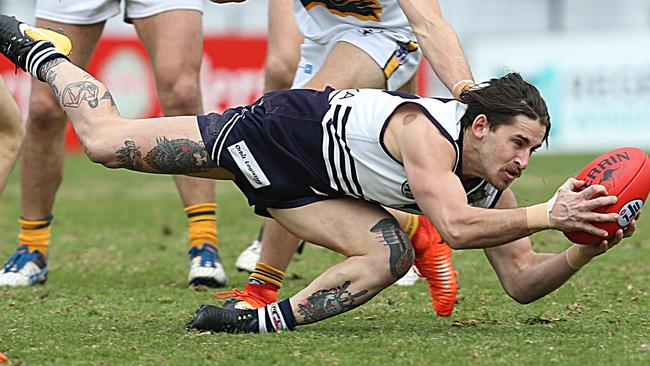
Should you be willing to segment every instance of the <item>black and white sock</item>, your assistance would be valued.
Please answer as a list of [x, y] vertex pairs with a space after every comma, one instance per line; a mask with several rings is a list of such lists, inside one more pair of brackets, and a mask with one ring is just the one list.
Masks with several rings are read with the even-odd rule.
[[262, 308], [256, 309], [257, 313], [259, 328], [259, 333], [265, 333], [276, 332], [284, 330], [294, 330], [296, 326], [296, 321], [292, 311], [289, 299], [285, 299], [281, 301], [272, 303]]
[[29, 51], [20, 66], [27, 72], [41, 81], [45, 82], [45, 76], [40, 71], [41, 66], [47, 62], [57, 58], [63, 58], [67, 60], [69, 59], [54, 47], [51, 42], [45, 41], [38, 41]]

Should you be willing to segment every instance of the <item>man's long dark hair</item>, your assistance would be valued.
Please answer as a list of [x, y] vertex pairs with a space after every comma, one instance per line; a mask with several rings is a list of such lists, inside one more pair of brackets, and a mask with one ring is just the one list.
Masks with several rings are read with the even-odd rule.
[[541, 125], [546, 127], [544, 142], [548, 143], [548, 137], [551, 126], [550, 118], [546, 104], [539, 92], [534, 86], [527, 82], [517, 73], [510, 73], [500, 78], [494, 78], [472, 89], [464, 91], [458, 99], [469, 107], [461, 120], [463, 130], [471, 126], [477, 115], [482, 114], [486, 115], [490, 128], [503, 124], [512, 123], [513, 117], [522, 114], [534, 120], [538, 121]]

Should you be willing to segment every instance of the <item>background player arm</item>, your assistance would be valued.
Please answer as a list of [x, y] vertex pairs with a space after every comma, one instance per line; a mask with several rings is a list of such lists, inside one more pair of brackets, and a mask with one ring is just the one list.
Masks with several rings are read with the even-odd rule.
[[[531, 241], [526, 237], [501, 246], [485, 249], [486, 254], [499, 279], [500, 283], [509, 296], [521, 303], [530, 303], [548, 294], [563, 285], [578, 270], [570, 265], [567, 258], [567, 251], [578, 251], [576, 255], [582, 256], [586, 262], [620, 242], [621, 238], [632, 235], [635, 229], [635, 223], [632, 223], [624, 234], [621, 229], [610, 242], [604, 245], [579, 245], [575, 244], [570, 248], [559, 253], [537, 253], [533, 251]], [[508, 189], [502, 195], [496, 207], [500, 209], [509, 209], [517, 207], [517, 201], [512, 191]]]
[[[396, 136], [400, 158], [404, 165], [412, 192], [424, 214], [429, 218], [442, 235], [446, 242], [454, 249], [485, 248], [499, 245], [519, 239], [550, 227], [530, 227], [525, 208], [515, 208], [498, 210], [469, 207], [462, 183], [452, 170], [456, 157], [455, 150], [451, 144], [421, 111], [413, 109], [390, 122], [401, 124]], [[600, 189], [604, 192], [604, 187], [594, 185], [579, 193], [566, 190], [560, 191], [553, 207], [554, 211], [562, 211], [562, 215], [552, 214], [553, 229], [565, 231], [584, 231], [606, 237], [607, 232], [594, 226], [588, 222], [612, 221], [616, 219], [616, 214], [599, 214], [591, 211], [595, 208], [612, 203], [611, 197], [592, 198], [596, 189]]]
[[455, 32], [442, 16], [438, 0], [397, 0], [401, 8], [406, 15], [411, 25], [424, 54], [436, 75], [451, 92], [455, 94], [453, 90], [460, 80], [473, 80], [470, 68]]

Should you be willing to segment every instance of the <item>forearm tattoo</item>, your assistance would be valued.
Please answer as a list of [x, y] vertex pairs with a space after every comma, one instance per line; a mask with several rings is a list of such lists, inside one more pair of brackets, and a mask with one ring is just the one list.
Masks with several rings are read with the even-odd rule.
[[298, 311], [304, 318], [308, 322], [315, 322], [347, 311], [359, 305], [354, 301], [358, 298], [367, 294], [368, 290], [362, 290], [353, 294], [348, 290], [350, 286], [350, 281], [345, 281], [342, 285], [331, 289], [317, 291], [302, 302], [298, 304]]
[[374, 233], [381, 234], [380, 241], [390, 249], [390, 255], [389, 264], [392, 276], [397, 279], [401, 278], [411, 268], [414, 258], [414, 250], [407, 235], [401, 230], [397, 221], [392, 218], [383, 218], [369, 230]]
[[156, 139], [157, 146], [146, 154], [144, 161], [153, 168], [163, 173], [176, 174], [180, 174], [207, 170], [213, 168], [214, 166], [202, 141], [197, 142], [187, 139], [174, 139], [170, 140], [165, 137]]
[[117, 163], [119, 167], [121, 167], [133, 170], [141, 170], [143, 165], [142, 156], [140, 150], [140, 146], [137, 146], [134, 141], [130, 140], [124, 140], [124, 147], [122, 147], [116, 151]]
[[63, 107], [72, 108], [78, 108], [85, 102], [92, 108], [96, 108], [99, 104], [99, 87], [94, 83], [87, 81], [80, 81], [74, 83], [68, 84], [64, 89], [61, 96], [61, 103]]

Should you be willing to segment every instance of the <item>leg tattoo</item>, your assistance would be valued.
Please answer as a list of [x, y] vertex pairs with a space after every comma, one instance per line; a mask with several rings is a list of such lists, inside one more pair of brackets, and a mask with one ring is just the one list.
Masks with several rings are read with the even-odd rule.
[[99, 99], [101, 100], [105, 100], [106, 99], [110, 101], [111, 102], [111, 106], [114, 107], [116, 106], [114, 99], [111, 93], [107, 89], [103, 96]]
[[120, 148], [116, 152], [117, 162], [118, 166], [128, 169], [135, 170], [141, 170], [143, 165], [142, 156], [140, 151], [140, 147], [136, 145], [134, 141], [130, 140], [123, 141], [125, 146]]
[[94, 83], [87, 81], [82, 81], [73, 83], [67, 85], [64, 89], [61, 96], [61, 103], [63, 107], [72, 108], [78, 108], [86, 101], [91, 108], [97, 108], [99, 104], [99, 87]]
[[[58, 88], [53, 84], [56, 74], [52, 69], [55, 66], [60, 64], [64, 62], [69, 62], [63, 58], [57, 58], [52, 60], [48, 61], [41, 66], [39, 70], [40, 76], [46, 75], [43, 79], [54, 89], [58, 91]], [[50, 77], [51, 72], [55, 74]]]
[[380, 241], [390, 249], [390, 268], [392, 276], [396, 279], [400, 278], [411, 268], [414, 258], [414, 250], [407, 235], [401, 230], [397, 221], [392, 218], [386, 218], [381, 220], [369, 230], [374, 233], [381, 234]]
[[157, 138], [157, 146], [147, 153], [144, 159], [151, 167], [163, 173], [180, 174], [208, 170], [216, 166], [211, 160], [205, 147], [201, 141], [197, 142], [186, 139], [175, 139], [169, 140], [165, 137]]
[[346, 281], [340, 286], [327, 290], [320, 290], [314, 293], [301, 303], [298, 304], [298, 311], [304, 318], [308, 322], [315, 322], [347, 311], [357, 306], [354, 300], [368, 293], [368, 290], [362, 290], [354, 294], [349, 291], [350, 281]]

